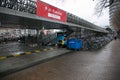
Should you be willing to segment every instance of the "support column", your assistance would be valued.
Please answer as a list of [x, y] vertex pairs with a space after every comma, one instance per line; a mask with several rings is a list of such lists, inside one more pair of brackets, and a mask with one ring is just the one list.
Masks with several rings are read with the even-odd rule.
[[36, 29], [36, 33], [37, 43], [36, 41], [37, 45], [40, 45], [40, 39], [39, 35], [40, 31], [39, 29]]

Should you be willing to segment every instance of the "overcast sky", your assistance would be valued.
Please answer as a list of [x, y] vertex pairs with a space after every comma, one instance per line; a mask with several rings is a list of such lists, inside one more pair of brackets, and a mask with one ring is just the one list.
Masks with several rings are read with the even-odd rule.
[[78, 16], [82, 18], [95, 24], [99, 26], [103, 27], [107, 25], [109, 25], [109, 15], [108, 11], [110, 10], [106, 9], [105, 9], [100, 17], [96, 17], [98, 16], [94, 14], [95, 12], [95, 8], [94, 10], [96, 3], [96, 2], [92, 0], [40, 0], [43, 1], [52, 5], [66, 11]]

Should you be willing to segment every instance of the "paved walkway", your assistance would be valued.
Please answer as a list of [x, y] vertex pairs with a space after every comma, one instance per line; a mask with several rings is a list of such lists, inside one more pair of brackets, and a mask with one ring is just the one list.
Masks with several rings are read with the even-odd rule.
[[13, 55], [5, 56], [7, 58], [1, 57], [0, 62], [0, 78], [7, 75], [20, 70], [36, 65], [51, 59], [55, 57], [60, 56], [66, 53], [71, 52], [71, 51], [64, 48], [60, 48], [50, 47], [52, 48], [48, 47], [50, 48], [46, 48], [42, 50], [35, 50], [32, 52], [26, 52], [21, 54], [17, 54]]
[[118, 40], [114, 40], [100, 50], [96, 51], [78, 51], [62, 56], [59, 57], [51, 60], [42, 64], [37, 65], [21, 71], [14, 73], [3, 78], [2, 80], [120, 80], [120, 41]]

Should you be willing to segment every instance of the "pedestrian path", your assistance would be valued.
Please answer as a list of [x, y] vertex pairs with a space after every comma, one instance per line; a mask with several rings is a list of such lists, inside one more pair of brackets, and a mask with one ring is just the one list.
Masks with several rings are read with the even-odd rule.
[[55, 47], [41, 47], [41, 49], [36, 49], [23, 52], [24, 51], [17, 51], [13, 53], [8, 54], [7, 52], [7, 55], [0, 56], [0, 60], [4, 60], [12, 57], [19, 57], [25, 55], [33, 54], [36, 53], [40, 53], [44, 51], [51, 50], [55, 49]]
[[40, 64], [29, 68], [15, 73], [8, 75], [1, 79], [4, 80], [120, 80], [120, 45], [120, 40], [114, 40], [112, 41], [101, 49], [96, 51], [76, 51], [66, 55], [58, 57], [46, 62], [47, 63]]
[[0, 77], [2, 77], [11, 73], [18, 71], [22, 69], [27, 68], [34, 65], [44, 62], [46, 60], [52, 59], [53, 58], [64, 54], [69, 52], [71, 51], [63, 48], [57, 48], [53, 47], [55, 48], [51, 47], [51, 49], [49, 46], [49, 49], [47, 48], [40, 51], [41, 50], [36, 50], [33, 52], [25, 52], [23, 56], [23, 54], [18, 54], [7, 56], [9, 57], [5, 56], [8, 58], [4, 58], [0, 60]]

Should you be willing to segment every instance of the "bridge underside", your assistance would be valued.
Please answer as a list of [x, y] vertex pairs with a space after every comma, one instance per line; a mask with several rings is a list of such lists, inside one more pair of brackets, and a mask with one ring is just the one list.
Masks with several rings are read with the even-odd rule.
[[0, 7], [0, 26], [4, 28], [6, 27], [13, 28], [29, 29], [42, 29], [44, 27], [46, 29], [63, 29], [63, 28], [75, 30], [79, 28], [83, 28], [99, 32], [104, 32], [102, 33], [106, 32], [105, 33], [107, 32], [103, 30], [105, 29], [100, 29], [92, 28], [94, 29], [87, 27], [86, 27], [79, 25], [71, 23], [58, 21], [57, 20], [53, 20], [41, 17], [39, 17], [35, 14], [32, 14], [24, 12], [17, 11], [10, 9], [2, 7]]
[[36, 16], [36, 15], [23, 12], [15, 11], [10, 9], [2, 8], [0, 6], [0, 26], [4, 28], [6, 27], [9, 28], [16, 28], [27, 29], [25, 28], [32, 29], [42, 29], [43, 26], [45, 29], [56, 29], [69, 28], [73, 28], [70, 26], [74, 26], [75, 27], [76, 25], [68, 23], [66, 23], [54, 20], [44, 18]]

